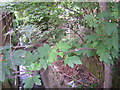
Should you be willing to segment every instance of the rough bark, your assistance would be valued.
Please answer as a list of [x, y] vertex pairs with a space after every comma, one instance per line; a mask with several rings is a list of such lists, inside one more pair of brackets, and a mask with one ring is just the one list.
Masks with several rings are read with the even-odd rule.
[[[104, 81], [103, 88], [111, 88], [112, 86], [112, 69], [113, 65], [105, 64], [104, 65]], [[108, 10], [107, 9], [107, 7], [106, 2], [100, 2], [104, 0], [98, 0], [99, 2], [99, 4], [101, 12], [104, 11]]]

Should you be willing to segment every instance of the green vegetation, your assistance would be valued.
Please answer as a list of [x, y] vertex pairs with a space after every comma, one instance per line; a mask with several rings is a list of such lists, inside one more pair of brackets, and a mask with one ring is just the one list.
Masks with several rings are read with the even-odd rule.
[[[16, 68], [14, 67], [21, 65], [26, 66], [27, 69], [32, 76], [32, 77], [28, 78], [23, 81], [23, 83], [25, 83], [24, 87], [26, 88], [31, 87], [35, 83], [40, 84], [40, 80], [39, 82], [38, 78], [41, 77], [33, 73], [32, 71], [36, 71], [41, 69], [42, 68], [47, 69], [48, 65], [49, 65], [56, 60], [60, 59], [64, 59], [64, 63], [69, 65], [70, 67], [74, 67], [74, 64], [82, 64], [80, 60], [85, 55], [89, 57], [96, 56], [98, 56], [100, 61], [109, 64], [114, 64], [114, 62], [118, 57], [118, 24], [118, 3], [107, 3], [108, 7], [109, 7], [107, 11], [101, 12], [100, 13], [99, 5], [97, 2], [93, 3], [81, 2], [82, 3], [70, 2], [58, 2], [60, 3], [54, 2], [41, 2], [37, 3], [33, 2], [18, 2], [14, 3], [6, 3], [1, 5], [3, 10], [9, 11], [13, 13], [13, 25], [12, 42], [13, 46], [17, 45], [19, 39], [21, 39], [22, 44], [25, 45], [30, 45], [30, 48], [31, 47], [37, 43], [41, 43], [40, 40], [47, 39], [47, 43], [44, 44], [40, 47], [36, 49], [31, 52], [30, 51], [20, 50], [12, 51], [12, 56], [10, 56], [10, 48], [5, 48], [1, 49], [4, 54], [4, 59], [6, 59], [6, 61], [2, 61], [2, 69], [3, 69], [2, 78], [0, 81], [4, 82], [6, 74], [7, 75], [13, 75], [11, 71], [16, 70]], [[70, 38], [69, 40], [69, 34], [65, 33], [69, 31], [68, 29], [70, 29], [74, 32], [78, 34], [79, 38], [72, 39]], [[83, 33], [85, 35], [84, 38], [81, 38], [79, 33], [78, 33], [81, 27], [82, 26], [83, 26], [88, 29], [88, 30]], [[80, 48], [89, 48], [91, 49], [77, 50], [77, 49]], [[83, 40], [83, 44], [79, 44], [79, 40]], [[73, 53], [69, 51], [74, 49]], [[66, 27], [67, 25], [67, 30], [64, 26]], [[105, 20], [102, 19], [104, 18]]]

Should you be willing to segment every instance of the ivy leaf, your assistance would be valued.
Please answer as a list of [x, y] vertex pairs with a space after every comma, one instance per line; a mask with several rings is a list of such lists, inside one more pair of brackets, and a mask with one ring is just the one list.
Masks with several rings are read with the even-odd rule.
[[70, 56], [72, 57], [66, 57], [66, 60], [65, 58], [64, 63], [69, 65], [70, 67], [74, 67], [74, 64], [82, 64], [82, 62], [81, 62], [79, 57], [75, 56]]
[[23, 83], [25, 83], [24, 86], [24, 88], [32, 88], [34, 84], [34, 83], [38, 85], [41, 85], [41, 82], [39, 78], [41, 77], [39, 75], [35, 75], [37, 76], [30, 77], [23, 80]]

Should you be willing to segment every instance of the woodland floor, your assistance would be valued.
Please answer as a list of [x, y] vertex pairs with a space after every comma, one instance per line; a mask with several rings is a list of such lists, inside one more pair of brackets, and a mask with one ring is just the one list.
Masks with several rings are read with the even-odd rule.
[[63, 61], [61, 60], [57, 60], [59, 61], [55, 61], [53, 64], [54, 69], [55, 67], [56, 72], [60, 73], [64, 79], [64, 81], [68, 82], [70, 86], [75, 87], [91, 87], [89, 88], [94, 87], [100, 87], [99, 83], [100, 84], [99, 78], [98, 80], [92, 73], [90, 73], [87, 69], [87, 68], [82, 65], [74, 65], [74, 68], [69, 67], [68, 65], [64, 65]]

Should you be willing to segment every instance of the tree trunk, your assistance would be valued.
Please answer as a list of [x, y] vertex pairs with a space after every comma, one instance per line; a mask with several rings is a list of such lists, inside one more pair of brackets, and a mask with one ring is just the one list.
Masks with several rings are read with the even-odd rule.
[[104, 74], [104, 88], [111, 88], [112, 86], [112, 65], [104, 64], [104, 71], [105, 69]]
[[[104, 65], [104, 81], [103, 88], [111, 88], [112, 86], [112, 69], [113, 65], [105, 64]], [[107, 7], [106, 2], [100, 2], [103, 0], [98, 0], [99, 2], [99, 4], [101, 12], [104, 11], [108, 10], [107, 9]]]

